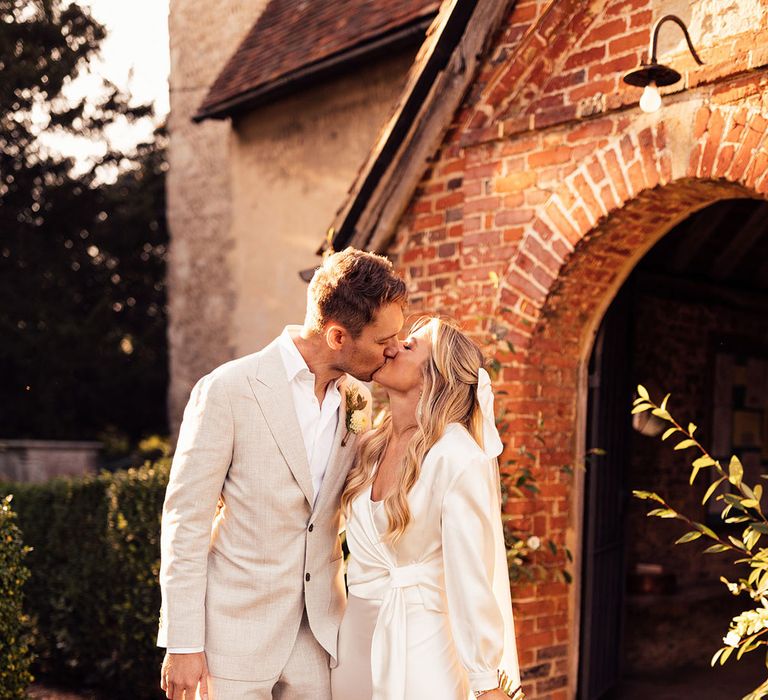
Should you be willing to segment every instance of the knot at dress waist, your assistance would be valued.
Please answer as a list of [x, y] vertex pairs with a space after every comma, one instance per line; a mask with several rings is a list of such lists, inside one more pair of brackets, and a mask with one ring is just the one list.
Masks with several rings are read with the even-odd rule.
[[356, 578], [354, 565], [350, 566], [348, 576], [349, 594], [363, 599], [385, 601], [390, 598], [396, 591], [406, 604], [421, 604], [428, 609], [442, 612], [445, 608], [443, 591], [444, 585], [444, 577], [442, 563], [439, 558], [400, 566], [380, 566], [373, 572], [369, 569], [365, 578]]

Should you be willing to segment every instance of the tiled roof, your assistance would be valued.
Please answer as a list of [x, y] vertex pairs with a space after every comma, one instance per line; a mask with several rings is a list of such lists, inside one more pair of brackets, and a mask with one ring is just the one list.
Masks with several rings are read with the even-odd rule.
[[330, 63], [337, 64], [346, 57], [352, 59], [369, 49], [395, 41], [412, 29], [418, 44], [423, 38], [426, 25], [435, 16], [440, 5], [439, 0], [271, 0], [257, 21], [215, 81], [198, 111], [196, 119], [228, 116], [237, 108], [285, 88], [288, 83], [308, 73], [317, 73]]

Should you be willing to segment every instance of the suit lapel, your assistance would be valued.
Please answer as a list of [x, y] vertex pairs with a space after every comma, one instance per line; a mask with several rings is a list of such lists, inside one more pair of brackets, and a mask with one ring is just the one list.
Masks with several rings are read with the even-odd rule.
[[312, 507], [314, 500], [314, 489], [307, 459], [304, 440], [297, 417], [290, 387], [277, 343], [273, 342], [262, 351], [259, 364], [254, 375], [248, 377], [251, 388], [262, 409], [263, 414], [273, 437], [303, 493]]

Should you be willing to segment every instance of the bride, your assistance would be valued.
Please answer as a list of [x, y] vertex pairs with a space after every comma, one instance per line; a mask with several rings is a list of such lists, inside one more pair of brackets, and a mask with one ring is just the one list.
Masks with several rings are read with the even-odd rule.
[[451, 324], [433, 317], [418, 321], [396, 357], [388, 361], [373, 377], [389, 394], [390, 416], [363, 439], [355, 465], [350, 472], [342, 498], [347, 524], [349, 601], [339, 632], [338, 665], [332, 672], [333, 700], [465, 700], [472, 697], [494, 700], [522, 695], [500, 513], [499, 477], [496, 458], [503, 449], [494, 422], [492, 390], [478, 346]]

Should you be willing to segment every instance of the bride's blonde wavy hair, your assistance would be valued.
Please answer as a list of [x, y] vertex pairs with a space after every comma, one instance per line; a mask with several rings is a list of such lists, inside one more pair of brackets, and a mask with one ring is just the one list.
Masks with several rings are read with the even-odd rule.
[[[477, 399], [478, 371], [484, 362], [481, 349], [452, 322], [434, 317], [422, 317], [411, 327], [410, 334], [424, 327], [429, 328], [430, 356], [423, 368], [423, 386], [417, 409], [417, 429], [409, 442], [395, 489], [384, 500], [388, 521], [387, 537], [393, 544], [405, 533], [411, 518], [407, 496], [419, 477], [422, 463], [426, 454], [440, 438], [449, 423], [458, 423], [464, 426], [482, 447], [482, 419]], [[382, 459], [392, 434], [391, 416], [387, 415], [382, 424], [363, 440], [353, 467], [350, 471], [341, 500], [343, 510], [348, 516], [351, 501], [373, 482], [375, 465]]]

